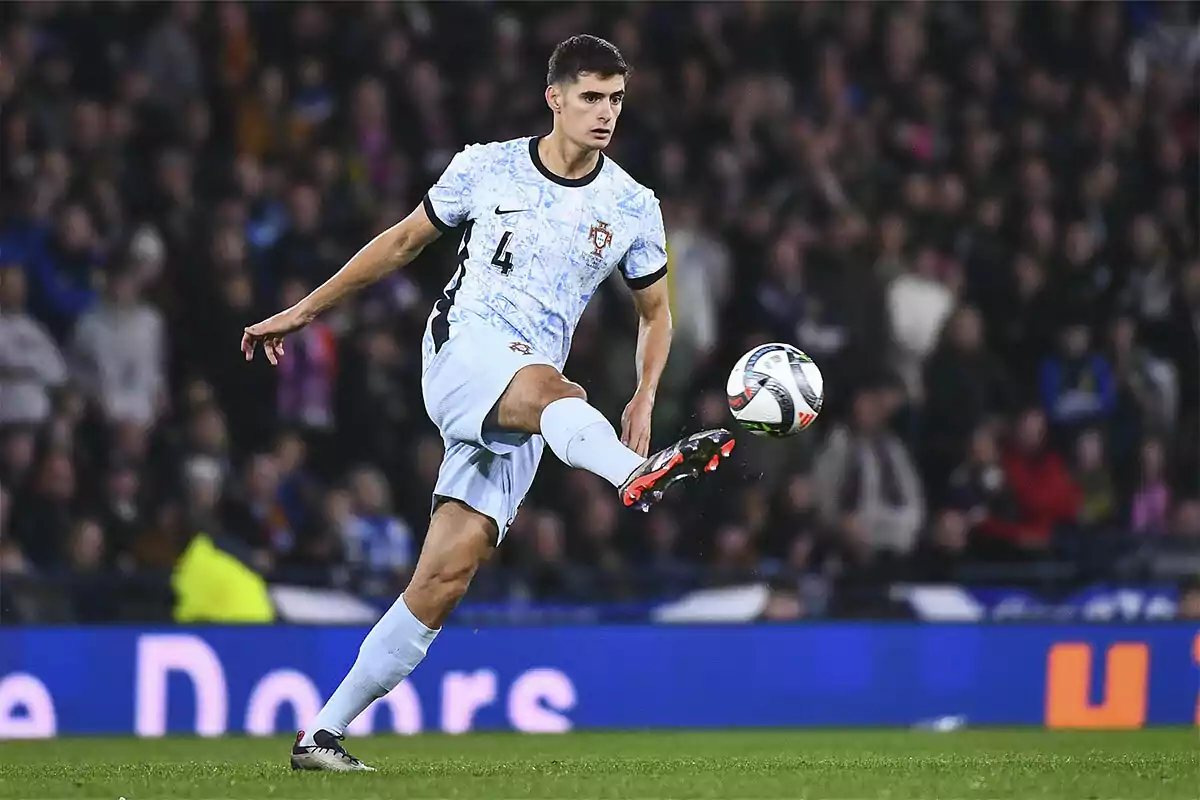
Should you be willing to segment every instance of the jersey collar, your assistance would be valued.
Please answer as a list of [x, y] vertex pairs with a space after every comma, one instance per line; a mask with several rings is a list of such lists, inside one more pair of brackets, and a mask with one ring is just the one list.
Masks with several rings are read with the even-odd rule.
[[545, 166], [540, 157], [537, 146], [542, 136], [535, 136], [530, 139], [529, 146], [530, 157], [534, 165], [543, 177], [559, 185], [566, 187], [580, 187], [587, 186], [598, 177], [604, 165], [605, 158], [603, 153], [599, 153], [599, 157], [595, 168], [587, 174], [578, 178], [570, 179], [557, 175]]

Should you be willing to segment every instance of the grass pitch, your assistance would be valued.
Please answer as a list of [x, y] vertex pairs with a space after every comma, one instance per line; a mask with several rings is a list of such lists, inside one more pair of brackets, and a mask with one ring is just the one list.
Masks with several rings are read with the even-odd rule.
[[349, 741], [350, 750], [380, 770], [369, 774], [293, 773], [288, 766], [289, 739], [70, 739], [29, 742], [0, 742], [0, 800], [119, 800], [186, 798], [193, 800], [300, 800], [338, 798], [357, 800], [457, 798], [602, 798], [644, 800], [651, 798], [789, 799], [1032, 798], [1195, 800], [1200, 797], [1200, 730], [1178, 729], [1120, 733], [1056, 733], [1030, 730], [939, 733], [910, 731], [820, 731], [593, 733], [546, 736], [495, 735], [379, 737]]

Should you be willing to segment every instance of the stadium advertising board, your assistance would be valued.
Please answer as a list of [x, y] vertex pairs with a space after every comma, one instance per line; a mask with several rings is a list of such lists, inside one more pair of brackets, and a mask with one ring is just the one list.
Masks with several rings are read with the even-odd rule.
[[[1200, 632], [1195, 625], [1092, 626], [815, 624], [795, 626], [645, 626], [447, 629], [413, 678], [358, 719], [349, 733], [494, 730], [554, 732], [591, 728], [815, 726], [898, 726], [950, 715], [971, 724], [1122, 728], [1200, 724]], [[309, 720], [352, 663], [364, 629], [277, 626], [269, 628], [15, 629], [0, 630], [0, 738], [87, 734], [269, 734], [295, 730], [298, 717]]]

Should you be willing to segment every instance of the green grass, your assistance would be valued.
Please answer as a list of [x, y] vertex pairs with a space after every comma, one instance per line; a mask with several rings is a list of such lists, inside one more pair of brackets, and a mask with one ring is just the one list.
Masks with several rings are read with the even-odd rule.
[[378, 800], [382, 798], [608, 798], [630, 800], [653, 798], [884, 798], [1043, 798], [1193, 800], [1200, 798], [1200, 732], [1178, 729], [1120, 733], [1054, 733], [1030, 730], [940, 733], [909, 731], [820, 731], [595, 733], [548, 736], [497, 735], [378, 737], [350, 742], [350, 750], [380, 770], [371, 774], [292, 773], [286, 757], [291, 740], [242, 738], [139, 740], [102, 738], [0, 743], [0, 797], [4, 800], [202, 798], [211, 800], [308, 799]]

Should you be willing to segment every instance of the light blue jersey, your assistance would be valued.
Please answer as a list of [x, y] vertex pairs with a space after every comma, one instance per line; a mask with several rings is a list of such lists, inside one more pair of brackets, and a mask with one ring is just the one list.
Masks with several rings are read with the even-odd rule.
[[426, 363], [459, 326], [483, 323], [524, 342], [562, 369], [569, 353], [573, 332], [591, 296], [616, 268], [633, 288], [645, 288], [666, 275], [665, 235], [659, 203], [655, 195], [602, 154], [594, 171], [579, 179], [565, 179], [550, 172], [539, 159], [536, 136], [503, 142], [471, 145], [459, 152], [424, 198], [424, 208], [431, 221], [444, 232], [463, 226], [457, 269], [434, 308], [424, 342]]

